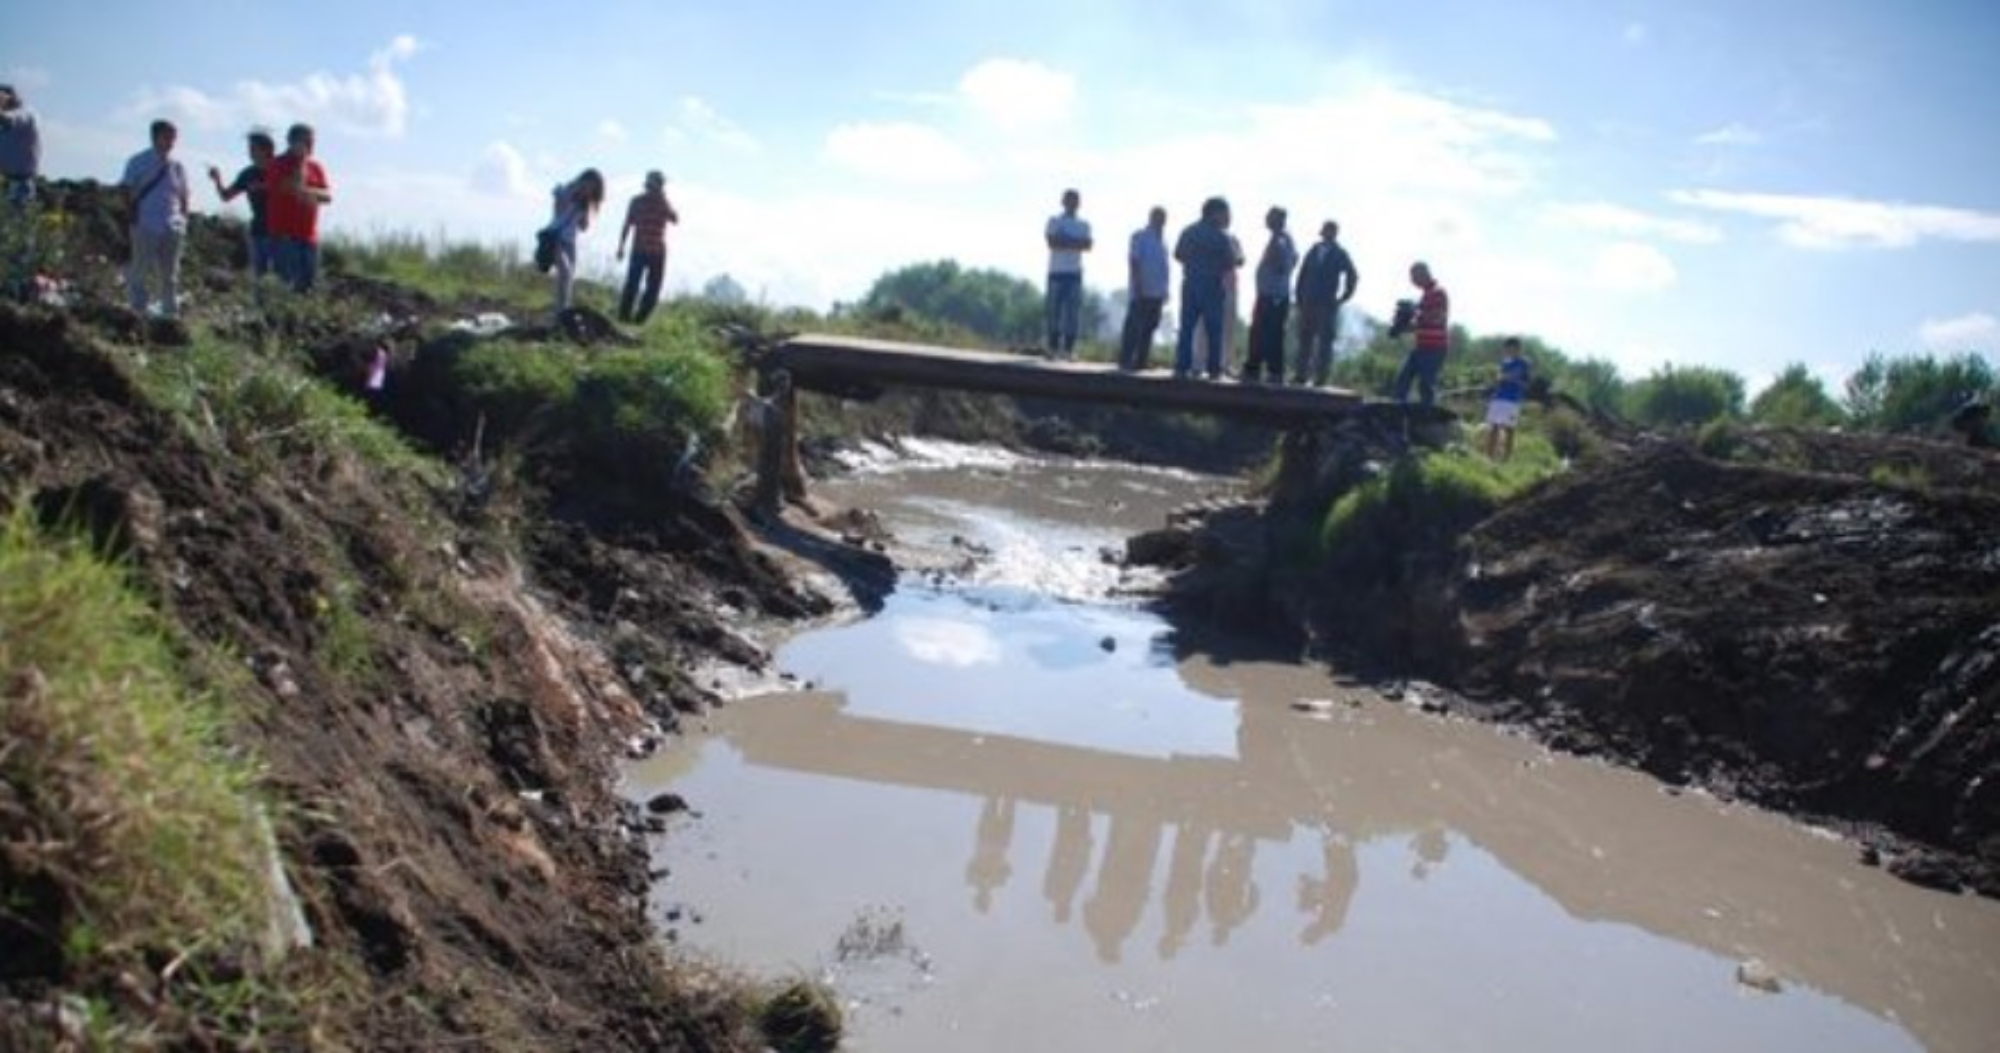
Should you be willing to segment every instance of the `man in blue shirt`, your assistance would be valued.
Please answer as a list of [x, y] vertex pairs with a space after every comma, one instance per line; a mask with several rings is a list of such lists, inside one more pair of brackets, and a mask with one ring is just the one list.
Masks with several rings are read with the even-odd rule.
[[1194, 373], [1193, 348], [1197, 328], [1206, 332], [1208, 353], [1204, 372], [1209, 380], [1219, 379], [1222, 372], [1222, 331], [1229, 322], [1225, 317], [1225, 278], [1240, 262], [1235, 244], [1229, 235], [1230, 207], [1223, 197], [1212, 197], [1203, 203], [1200, 219], [1183, 230], [1177, 240], [1174, 256], [1183, 269], [1179, 332], [1175, 363], [1175, 378], [1184, 380]]
[[1339, 225], [1329, 219], [1322, 226], [1319, 240], [1306, 254], [1298, 273], [1295, 296], [1299, 317], [1297, 358], [1292, 375], [1294, 385], [1325, 386], [1328, 382], [1339, 328], [1340, 307], [1354, 296], [1359, 277], [1350, 256], [1338, 242]]
[[1152, 343], [1161, 319], [1170, 284], [1169, 258], [1163, 235], [1167, 215], [1164, 209], [1156, 206], [1150, 210], [1147, 224], [1131, 236], [1128, 257], [1128, 306], [1121, 339], [1119, 369], [1133, 373], [1148, 368]]
[[1485, 439], [1485, 451], [1489, 459], [1505, 460], [1511, 457], [1517, 423], [1530, 383], [1531, 367], [1523, 355], [1521, 341], [1513, 336], [1504, 340], [1498, 381], [1492, 389], [1487, 412], [1487, 431]]

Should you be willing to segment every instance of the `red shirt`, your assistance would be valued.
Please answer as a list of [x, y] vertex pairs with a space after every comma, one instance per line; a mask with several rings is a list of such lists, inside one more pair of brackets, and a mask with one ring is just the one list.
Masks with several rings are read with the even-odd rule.
[[1447, 351], [1449, 342], [1448, 319], [1449, 308], [1447, 292], [1440, 286], [1434, 284], [1423, 291], [1418, 307], [1414, 329], [1416, 350], [1442, 352]]
[[633, 252], [637, 254], [664, 254], [666, 250], [666, 225], [678, 219], [665, 194], [643, 193], [632, 198], [628, 206], [626, 222], [633, 232]]
[[311, 244], [317, 244], [317, 220], [320, 207], [318, 202], [300, 197], [294, 192], [299, 166], [303, 159], [306, 186], [318, 189], [330, 189], [323, 167], [315, 160], [286, 153], [278, 156], [270, 164], [267, 174], [268, 211], [267, 228], [270, 237], [291, 239]]

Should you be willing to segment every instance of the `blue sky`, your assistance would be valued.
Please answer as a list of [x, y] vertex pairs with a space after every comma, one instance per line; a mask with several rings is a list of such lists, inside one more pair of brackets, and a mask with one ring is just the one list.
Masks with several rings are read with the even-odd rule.
[[672, 234], [669, 284], [684, 291], [726, 271], [767, 302], [821, 307], [860, 296], [874, 277], [904, 263], [947, 257], [1040, 280], [1042, 226], [1064, 186], [1079, 187], [1101, 247], [1086, 260], [1086, 281], [1107, 291], [1123, 282], [1123, 239], [1158, 202], [1178, 229], [1207, 194], [1227, 194], [1254, 255], [1267, 205], [1287, 205], [1302, 236], [1336, 217], [1361, 270], [1361, 306], [1386, 316], [1412, 259], [1427, 259], [1454, 296], [1455, 318], [1478, 332], [1530, 332], [1638, 378], [1666, 363], [1729, 367], [1757, 386], [1793, 361], [1837, 382], [1873, 351], [2000, 354], [2000, 7], [1989, 0], [1623, 0], [1492, 3], [1204, 2], [976, 3], [617, 0], [572, 6], [352, 0], [333, 7], [262, 2], [103, 3], [12, 5], [0, 19], [0, 65], [43, 120], [47, 174], [113, 179], [156, 115], [180, 123], [184, 159], [234, 168], [247, 126], [313, 121], [338, 196], [325, 224], [349, 236], [391, 231], [526, 244], [553, 182], [593, 164], [612, 178], [611, 222], [586, 237], [585, 252], [607, 266], [623, 202], [650, 167], [664, 170], [684, 223]]

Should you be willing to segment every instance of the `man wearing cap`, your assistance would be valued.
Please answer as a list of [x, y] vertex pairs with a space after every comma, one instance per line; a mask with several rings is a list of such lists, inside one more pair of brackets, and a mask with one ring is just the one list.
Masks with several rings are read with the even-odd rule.
[[679, 220], [664, 191], [665, 176], [657, 170], [646, 173], [644, 191], [631, 199], [620, 235], [616, 258], [625, 260], [628, 237], [632, 244], [630, 261], [618, 312], [620, 322], [644, 324], [656, 306], [663, 283], [666, 258], [666, 226]]

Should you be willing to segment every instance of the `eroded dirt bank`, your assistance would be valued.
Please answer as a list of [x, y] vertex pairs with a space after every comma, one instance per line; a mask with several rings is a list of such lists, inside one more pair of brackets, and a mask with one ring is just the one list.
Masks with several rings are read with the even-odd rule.
[[[759, 1048], [719, 992], [669, 978], [642, 908], [648, 878], [640, 815], [613, 795], [611, 764], [628, 746], [705, 698], [691, 671], [710, 658], [757, 663], [762, 654], [730, 627], [743, 617], [796, 615], [816, 601], [758, 562], [726, 511], [662, 516], [653, 531], [610, 540], [556, 524], [529, 528], [532, 566], [518, 565], [485, 522], [455, 518], [447, 496], [348, 457], [270, 440], [238, 447], [198, 442], [136, 390], [118, 363], [133, 356], [186, 354], [180, 347], [113, 348], [72, 316], [0, 306], [0, 505], [30, 502], [49, 524], [76, 523], [131, 562], [134, 580], [173, 625], [248, 669], [246, 746], [263, 764], [284, 869], [315, 942], [293, 956], [321, 992], [314, 1019], [297, 1025], [317, 1043], [369, 1049], [740, 1049]], [[55, 937], [71, 904], [60, 879], [0, 870], [8, 886], [52, 890], [31, 902], [10, 902], [0, 973], [0, 1043], [60, 1044], [63, 1031], [36, 992], [66, 990], [160, 1010], [174, 999], [168, 978], [70, 976]], [[48, 832], [15, 827], [22, 810], [0, 809], [5, 842], [27, 845]]]
[[1209, 568], [1188, 578], [1200, 595], [1240, 598], [1244, 580], [1255, 582], [1267, 615], [1388, 676], [1432, 680], [1458, 695], [1446, 704], [1526, 727], [1555, 746], [1636, 765], [1672, 783], [1694, 783], [1802, 816], [1832, 820], [1860, 836], [1864, 858], [1920, 883], [2000, 895], [2000, 673], [2000, 460], [1982, 451], [1913, 439], [1787, 433], [1760, 438], [1759, 463], [1720, 463], [1679, 444], [1648, 442], [1555, 482], [1459, 534], [1414, 529], [1395, 566], [1299, 581], [1242, 560], [1263, 525], [1250, 516], [1213, 516], [1205, 553], [1237, 558], [1235, 575]]

